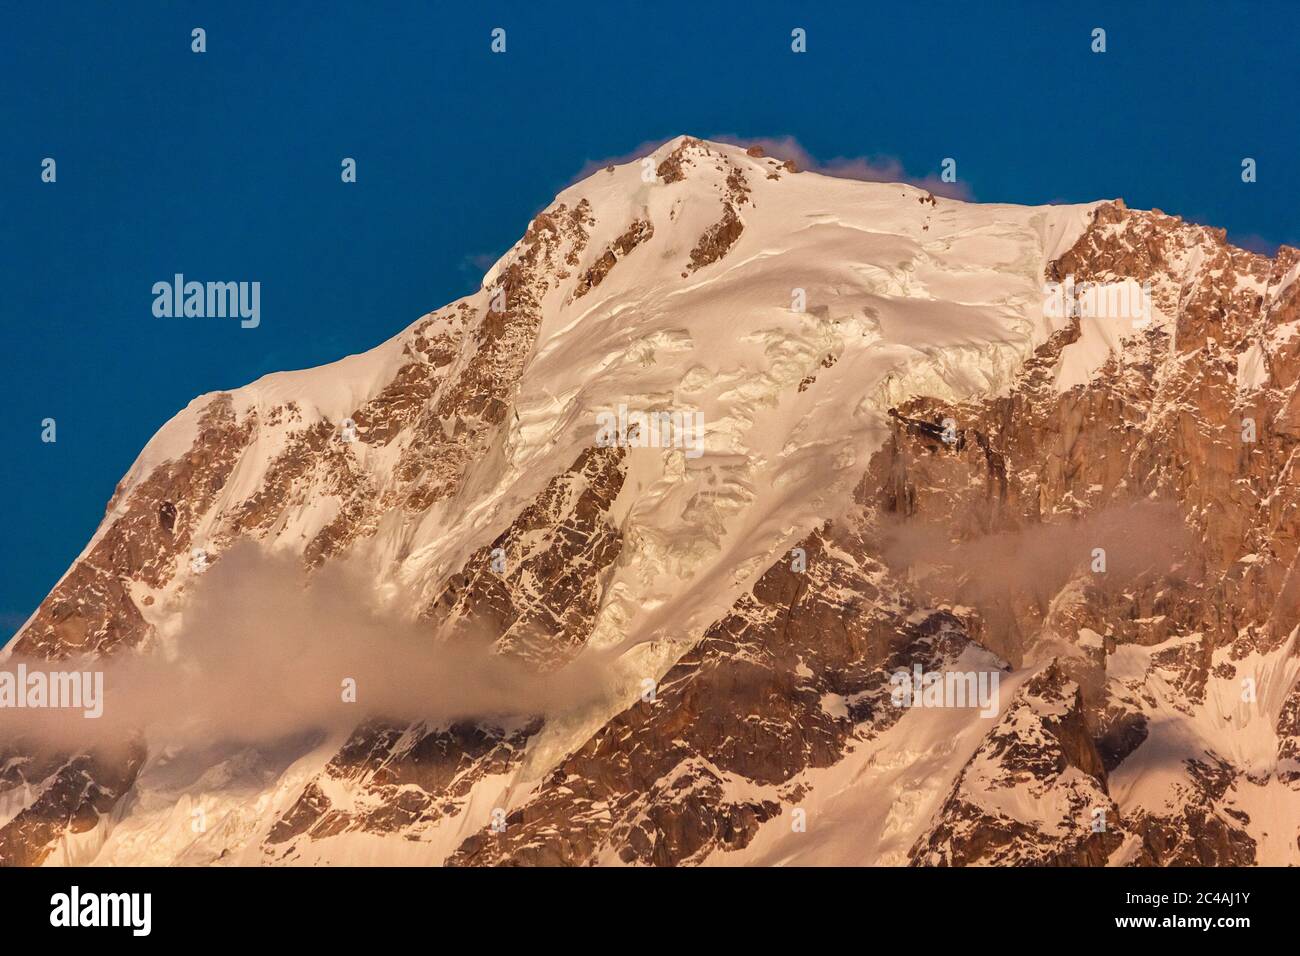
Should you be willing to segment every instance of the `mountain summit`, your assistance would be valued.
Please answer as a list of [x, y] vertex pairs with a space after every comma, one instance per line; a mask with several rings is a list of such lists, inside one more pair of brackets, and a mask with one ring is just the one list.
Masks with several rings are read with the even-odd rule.
[[[469, 296], [429, 313], [371, 352], [197, 398], [158, 432], [119, 484], [95, 537], [7, 649], [7, 664], [106, 669], [104, 719], [126, 710], [130, 732], [90, 744], [11, 737], [0, 779], [0, 861], [9, 863], [886, 864], [1208, 864], [1300, 862], [1299, 480], [1300, 255], [1286, 246], [1272, 259], [1227, 245], [1223, 232], [1114, 202], [1038, 207], [966, 203], [905, 185], [828, 178], [739, 147], [679, 136], [638, 161], [600, 170], [558, 195]], [[196, 697], [196, 730], [148, 699], [171, 671], [235, 691]], [[237, 691], [268, 675], [270, 728]], [[359, 677], [331, 656], [374, 647]], [[114, 702], [114, 677], [136, 703]]]

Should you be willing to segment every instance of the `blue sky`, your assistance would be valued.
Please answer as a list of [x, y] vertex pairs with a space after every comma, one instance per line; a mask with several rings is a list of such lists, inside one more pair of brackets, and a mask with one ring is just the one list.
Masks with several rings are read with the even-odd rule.
[[[954, 4], [787, 3], [465, 4], [465, 13], [435, 2], [8, 2], [0, 12], [0, 248], [6, 413], [2, 416], [6, 518], [0, 572], [0, 641], [34, 609], [93, 533], [114, 487], [150, 435], [196, 394], [244, 384], [267, 372], [320, 364], [376, 345], [427, 311], [474, 289], [484, 268], [586, 164], [676, 136], [793, 137], [811, 156], [898, 162], [911, 178], [934, 175], [944, 157], [954, 157], [962, 185], [978, 200], [1035, 203], [1116, 197], [1222, 227], [1253, 248], [1300, 242], [1300, 138], [1294, 97], [1300, 86], [1300, 5], [1292, 3]], [[261, 281], [261, 325], [153, 317], [151, 286], [179, 271], [192, 278]], [[1239, 164], [1247, 155], [1258, 160], [1258, 182], [1242, 184]], [[358, 183], [340, 183], [341, 158], [357, 159]], [[808, 53], [791, 53], [790, 30], [806, 29]], [[490, 30], [506, 29], [507, 53], [490, 53]], [[190, 52], [192, 28], [207, 30], [207, 53]], [[1107, 30], [1107, 53], [1090, 52], [1092, 28]], [[57, 443], [41, 443], [41, 420], [57, 419]], [[57, 160], [57, 182], [40, 182], [44, 157]]]

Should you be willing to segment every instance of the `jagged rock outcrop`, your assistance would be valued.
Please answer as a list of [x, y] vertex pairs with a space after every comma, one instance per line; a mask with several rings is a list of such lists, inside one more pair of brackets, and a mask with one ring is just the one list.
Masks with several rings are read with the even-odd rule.
[[1080, 689], [1054, 664], [1030, 678], [960, 774], [954, 787], [929, 829], [910, 852], [914, 865], [1049, 865], [1102, 866], [1122, 842], [1119, 813], [1106, 791], [1106, 773], [1084, 718]]

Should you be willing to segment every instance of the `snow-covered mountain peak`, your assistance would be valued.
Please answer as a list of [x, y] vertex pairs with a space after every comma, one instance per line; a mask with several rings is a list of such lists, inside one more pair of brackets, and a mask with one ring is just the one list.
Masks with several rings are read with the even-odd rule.
[[[758, 859], [828, 858], [830, 842], [791, 843], [769, 827], [796, 804], [841, 821], [867, 818], [861, 861], [977, 861], [992, 832], [1003, 860], [1102, 862], [1117, 854], [1247, 854], [1248, 835], [1223, 804], [1232, 774], [1200, 751], [1241, 756], [1220, 739], [1224, 721], [1171, 719], [1195, 712], [1210, 662], [1224, 687], [1248, 664], [1285, 678], [1252, 726], [1249, 772], [1272, 788], [1240, 799], [1271, 806], [1285, 781], [1267, 775], [1296, 752], [1294, 668], [1279, 663], [1296, 587], [1292, 442], [1298, 437], [1295, 252], [1269, 260], [1231, 247], [1214, 231], [1110, 203], [1032, 207], [957, 202], [914, 187], [804, 173], [759, 151], [682, 136], [568, 187], [530, 221], [474, 293], [426, 314], [368, 353], [198, 398], [159, 431], [123, 480], [96, 535], [11, 648], [30, 658], [167, 653], [194, 662], [197, 604], [213, 567], [253, 549], [289, 558], [311, 581], [348, 580], [366, 627], [344, 612], [311, 626], [379, 628], [434, 647], [478, 646], [541, 675], [598, 660], [601, 690], [568, 711], [360, 724], [342, 739], [305, 736], [299, 749], [246, 747], [208, 767], [173, 740], [149, 739], [127, 758], [16, 757], [6, 782], [25, 787], [0, 827], [0, 859], [139, 861], [697, 862], [753, 844]], [[882, 703], [890, 670], [1010, 670], [984, 725], [956, 712], [899, 714]], [[1073, 309], [1052, 310], [1048, 288], [1068, 277], [1151, 287], [1154, 321], [1090, 326]], [[1167, 515], [1129, 515], [1132, 499], [1163, 501], [1211, 545], [1159, 574], [1139, 540], [1109, 540], [1127, 525], [1172, 542]], [[1136, 786], [1145, 734], [1187, 759], [1191, 781]], [[1033, 787], [1052, 812], [1003, 799], [1003, 777], [1053, 766]], [[1215, 840], [1193, 851], [1178, 842], [1187, 815], [1225, 813]], [[1081, 801], [1096, 801], [1118, 829], [1102, 841], [1072, 830]], [[1111, 549], [1111, 579], [1088, 577], [1073, 550], [1101, 538]], [[177, 806], [206, 805], [222, 823], [197, 839]], [[1260, 426], [1253, 447], [1235, 446], [1244, 415]]]

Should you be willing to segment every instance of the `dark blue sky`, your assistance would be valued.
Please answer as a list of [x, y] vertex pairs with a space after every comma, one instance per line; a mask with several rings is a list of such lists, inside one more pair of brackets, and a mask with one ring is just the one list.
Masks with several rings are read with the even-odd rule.
[[[1222, 226], [1244, 244], [1300, 244], [1299, 4], [820, 3], [466, 4], [466, 14], [436, 2], [7, 2], [0, 11], [0, 258], [3, 265], [5, 515], [0, 584], [0, 641], [34, 608], [90, 537], [118, 480], [156, 428], [198, 393], [242, 385], [267, 372], [320, 364], [376, 345], [427, 311], [476, 288], [484, 263], [502, 253], [584, 164], [677, 135], [793, 136], [815, 157], [894, 157], [914, 177], [937, 172], [943, 157], [957, 158], [959, 176], [978, 200], [1032, 203], [1114, 197]], [[178, 271], [196, 279], [261, 281], [261, 326], [243, 331], [235, 321], [155, 319], [151, 286]], [[1242, 184], [1239, 164], [1246, 155], [1258, 161], [1258, 183]], [[358, 161], [358, 183], [340, 183], [340, 160]], [[507, 53], [490, 53], [490, 30], [507, 29]], [[807, 29], [808, 53], [789, 51], [793, 27]], [[1107, 29], [1107, 53], [1090, 52], [1091, 29]], [[207, 29], [207, 53], [190, 52], [193, 27]], [[57, 444], [39, 441], [45, 417], [57, 419]], [[39, 181], [44, 157], [57, 160], [57, 183]]]

